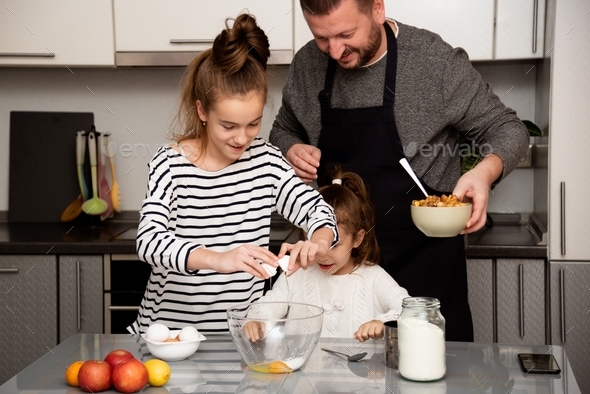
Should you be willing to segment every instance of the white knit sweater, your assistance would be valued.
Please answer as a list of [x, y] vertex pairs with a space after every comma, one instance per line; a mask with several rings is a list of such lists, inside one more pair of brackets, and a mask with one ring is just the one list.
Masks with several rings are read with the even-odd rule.
[[[270, 301], [284, 301], [305, 303], [320, 306], [325, 310], [321, 337], [338, 337], [351, 338], [362, 324], [372, 320], [388, 321], [397, 319], [401, 312], [401, 306], [403, 298], [408, 297], [408, 292], [395, 281], [384, 269], [377, 265], [368, 265], [362, 264], [354, 271], [349, 274], [339, 275], [327, 275], [316, 265], [311, 266], [306, 270], [300, 269], [287, 279], [285, 275], [281, 275], [271, 290], [257, 302]], [[265, 311], [265, 317], [277, 317], [284, 311]]]

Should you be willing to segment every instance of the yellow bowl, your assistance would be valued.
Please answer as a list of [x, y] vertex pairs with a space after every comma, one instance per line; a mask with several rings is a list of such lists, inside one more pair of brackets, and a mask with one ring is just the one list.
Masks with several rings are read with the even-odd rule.
[[459, 234], [465, 227], [471, 215], [472, 209], [472, 204], [468, 204], [463, 206], [449, 207], [424, 207], [411, 205], [411, 216], [414, 223], [418, 229], [422, 231], [425, 235], [432, 237], [453, 237]]

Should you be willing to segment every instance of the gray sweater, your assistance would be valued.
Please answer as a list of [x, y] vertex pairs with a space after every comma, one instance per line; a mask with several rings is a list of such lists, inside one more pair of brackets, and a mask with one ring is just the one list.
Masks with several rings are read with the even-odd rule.
[[[463, 134], [486, 153], [496, 153], [504, 162], [503, 178], [511, 172], [526, 153], [529, 142], [527, 130], [514, 111], [504, 106], [470, 63], [467, 53], [461, 48], [453, 48], [434, 33], [398, 22], [398, 58], [394, 107], [395, 121], [405, 154], [415, 172], [431, 187], [440, 191], [452, 191], [461, 174], [459, 157], [465, 153], [465, 148], [459, 148], [459, 140]], [[287, 82], [283, 89], [283, 101], [270, 133], [270, 142], [279, 147], [284, 154], [294, 143], [304, 143], [317, 146], [321, 127], [320, 106], [318, 96], [324, 85], [328, 55], [320, 51], [314, 41], [310, 41], [296, 54], [290, 67]], [[337, 67], [331, 98], [332, 108], [354, 108], [382, 106], [386, 61], [386, 56], [372, 65], [354, 70], [347, 70]]]

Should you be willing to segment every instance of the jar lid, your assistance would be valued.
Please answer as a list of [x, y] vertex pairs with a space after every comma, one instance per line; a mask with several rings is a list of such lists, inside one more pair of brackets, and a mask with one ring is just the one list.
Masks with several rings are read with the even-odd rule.
[[429, 297], [407, 297], [402, 300], [402, 308], [419, 308], [421, 309], [426, 308], [431, 308], [440, 307], [440, 302], [437, 298]]

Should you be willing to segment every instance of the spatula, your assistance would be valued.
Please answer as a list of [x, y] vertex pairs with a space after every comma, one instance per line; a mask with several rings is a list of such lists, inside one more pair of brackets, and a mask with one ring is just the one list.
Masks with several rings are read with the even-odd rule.
[[98, 166], [97, 170], [98, 176], [98, 196], [106, 202], [108, 207], [100, 216], [103, 221], [108, 218], [113, 216], [113, 210], [111, 196], [109, 192], [109, 185], [105, 175], [106, 175], [106, 167], [105, 158], [106, 152], [104, 148], [104, 140], [103, 135], [98, 135], [97, 139], [98, 143]]
[[96, 138], [95, 133], [91, 131], [88, 135], [88, 142], [90, 162], [91, 166], [92, 186], [93, 197], [82, 204], [82, 209], [86, 214], [93, 215], [99, 215], [108, 209], [108, 203], [98, 197], [97, 176], [97, 159]]
[[109, 140], [109, 135], [108, 132], [105, 136], [106, 140], [105, 141], [107, 154], [109, 158], [112, 182], [112, 186], [109, 194], [111, 195], [112, 205], [115, 212], [121, 212], [120, 202], [119, 187], [118, 183], [116, 179], [114, 163], [114, 154], [111, 152]]

